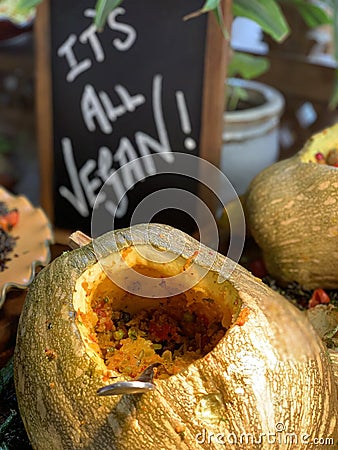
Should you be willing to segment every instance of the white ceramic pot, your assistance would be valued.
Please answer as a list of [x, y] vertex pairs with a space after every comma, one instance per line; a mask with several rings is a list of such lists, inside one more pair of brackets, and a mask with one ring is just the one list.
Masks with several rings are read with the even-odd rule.
[[[248, 91], [250, 97], [256, 105], [247, 109], [225, 112], [224, 117], [223, 143], [220, 161], [220, 168], [230, 181], [239, 195], [244, 193], [252, 180], [261, 170], [275, 162], [278, 158], [279, 153], [278, 130], [279, 122], [284, 106], [284, 98], [277, 90], [259, 82], [237, 79], [228, 79], [227, 83], [232, 86], [238, 86]], [[257, 106], [257, 98], [261, 99], [262, 103]]]

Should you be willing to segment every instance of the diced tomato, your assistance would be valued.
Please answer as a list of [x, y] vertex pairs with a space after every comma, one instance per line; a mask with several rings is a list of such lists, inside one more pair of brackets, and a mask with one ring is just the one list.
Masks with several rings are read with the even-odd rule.
[[246, 306], [244, 309], [240, 311], [239, 315], [235, 323], [235, 324], [239, 326], [243, 326], [247, 321], [250, 313], [250, 311]]
[[311, 308], [316, 306], [320, 304], [327, 304], [330, 302], [330, 298], [326, 292], [323, 289], [319, 288], [317, 289], [315, 289], [310, 300], [309, 299], [308, 307]]
[[113, 328], [113, 324], [112, 320], [108, 319], [106, 323], [105, 322], [105, 327], [107, 331], [111, 331]]
[[17, 225], [19, 218], [19, 213], [17, 209], [14, 209], [10, 211], [5, 215], [0, 217], [0, 228], [5, 229], [3, 230], [8, 231], [10, 230], [15, 226]]
[[99, 318], [105, 317], [109, 316], [108, 315], [106, 304], [104, 301], [102, 301], [94, 308], [93, 309], [95, 313], [96, 313]]
[[104, 374], [102, 378], [103, 382], [105, 382], [109, 380], [110, 379], [109, 372], [108, 372]]
[[324, 153], [319, 152], [318, 151], [315, 155], [316, 160], [318, 161], [325, 160], [325, 158], [323, 154]]
[[168, 324], [157, 324], [153, 322], [153, 323], [150, 324], [149, 329], [149, 333], [154, 339], [158, 341], [169, 340], [176, 336], [177, 335], [177, 331], [176, 327], [173, 326]]

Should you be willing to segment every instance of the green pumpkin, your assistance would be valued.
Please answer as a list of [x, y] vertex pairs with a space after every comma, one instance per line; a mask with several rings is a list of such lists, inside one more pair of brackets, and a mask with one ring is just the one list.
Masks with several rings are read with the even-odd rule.
[[245, 200], [245, 209], [249, 228], [255, 240], [262, 250], [265, 263], [269, 274], [281, 283], [297, 282], [303, 286], [310, 289], [319, 287], [337, 289], [338, 285], [338, 168], [333, 166], [318, 164], [315, 157], [316, 153], [320, 152], [326, 155], [333, 149], [338, 147], [338, 124], [313, 136], [299, 153], [292, 157], [274, 164], [263, 171], [255, 178], [249, 187]]
[[[223, 438], [227, 448], [272, 449], [266, 433], [275, 433], [277, 440], [283, 426], [287, 432], [298, 434], [298, 449], [312, 448], [300, 440], [302, 435], [338, 439], [338, 412], [337, 393], [331, 364], [321, 341], [303, 315], [284, 299], [242, 268], [178, 230], [165, 225], [149, 224], [105, 234], [90, 244], [62, 255], [38, 274], [29, 291], [19, 325], [15, 355], [15, 384], [20, 411], [30, 440], [35, 450], [114, 449], [121, 450], [218, 449]], [[217, 314], [228, 331], [207, 354], [196, 359], [178, 373], [165, 379], [155, 379], [156, 390], [144, 394], [98, 397], [97, 389], [112, 382], [129, 379], [115, 370], [107, 377], [107, 367], [90, 339], [90, 330], [79, 321], [80, 312], [88, 312], [97, 293], [114, 290], [117, 308], [123, 303], [124, 288], [118, 287], [114, 281], [124, 281], [132, 287], [136, 276], [154, 274], [149, 282], [154, 292], [154, 298], [137, 297], [130, 307], [135, 309], [158, 305], [158, 296], [170, 295], [169, 290], [178, 287], [190, 302], [207, 302], [206, 313]], [[125, 262], [129, 268], [138, 267], [125, 280]], [[252, 438], [261, 439], [261, 444], [252, 444]], [[278, 448], [292, 448], [289, 444]]]

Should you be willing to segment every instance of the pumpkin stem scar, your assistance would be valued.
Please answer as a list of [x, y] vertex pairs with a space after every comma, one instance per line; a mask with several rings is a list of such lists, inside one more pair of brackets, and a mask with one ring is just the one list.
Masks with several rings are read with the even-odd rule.
[[76, 231], [69, 236], [69, 246], [73, 249], [79, 248], [84, 246], [92, 242], [92, 239], [81, 231]]

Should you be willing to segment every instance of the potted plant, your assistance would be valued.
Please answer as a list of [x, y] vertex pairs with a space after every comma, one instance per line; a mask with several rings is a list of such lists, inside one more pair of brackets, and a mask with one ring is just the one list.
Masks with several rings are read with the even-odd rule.
[[[275, 89], [265, 84], [253, 80], [269, 69], [269, 62], [267, 58], [234, 51], [228, 66], [227, 90], [224, 117], [223, 143], [220, 162], [220, 167], [230, 180], [239, 195], [244, 194], [253, 178], [266, 167], [278, 160], [279, 146], [278, 128], [284, 105], [283, 96]], [[290, 1], [263, 2], [241, 1], [233, 0], [233, 16], [250, 18], [273, 40], [280, 42], [286, 38], [290, 31], [281, 6], [286, 3], [290, 6], [297, 9], [300, 15], [300, 20], [304, 20], [308, 27], [314, 27], [332, 22], [325, 8], [325, 2], [318, 6], [306, 2]]]
[[244, 194], [251, 180], [263, 169], [277, 160], [279, 151], [278, 132], [279, 121], [284, 107], [284, 99], [281, 93], [268, 85], [254, 81], [237, 78], [228, 78], [227, 83], [227, 91], [231, 92], [230, 97], [239, 95], [234, 92], [239, 89], [244, 91], [245, 99], [236, 99], [236, 109], [229, 109], [228, 105], [224, 112], [223, 146], [221, 150], [220, 167], [232, 184], [239, 195]]

